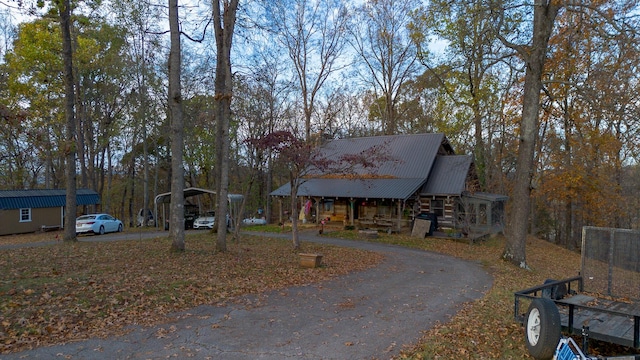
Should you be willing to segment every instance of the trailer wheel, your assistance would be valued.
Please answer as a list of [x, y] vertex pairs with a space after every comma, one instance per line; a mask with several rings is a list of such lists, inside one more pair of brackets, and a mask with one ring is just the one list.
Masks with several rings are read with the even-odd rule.
[[545, 298], [535, 298], [530, 305], [525, 320], [525, 336], [526, 346], [531, 356], [538, 360], [545, 360], [552, 359], [561, 336], [561, 327], [559, 311], [553, 301]]
[[[554, 286], [550, 288], [546, 288], [542, 290], [542, 297], [548, 298], [554, 300], [559, 300], [565, 297], [568, 293], [566, 284], [560, 284]], [[544, 281], [544, 285], [557, 281], [552, 279], [547, 279]]]

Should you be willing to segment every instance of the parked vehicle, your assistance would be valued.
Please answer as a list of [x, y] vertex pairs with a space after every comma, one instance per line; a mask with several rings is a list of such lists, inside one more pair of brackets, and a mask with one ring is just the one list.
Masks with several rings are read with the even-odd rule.
[[101, 213], [99, 214], [92, 214], [80, 216], [76, 220], [76, 234], [88, 233], [103, 234], [110, 232], [122, 232], [124, 227], [121, 221], [108, 214]]
[[[640, 352], [640, 259], [637, 255], [640, 238], [640, 232], [626, 229], [583, 227], [582, 256], [580, 275], [558, 281], [549, 279], [543, 284], [519, 291], [515, 293], [514, 315], [516, 320], [524, 325], [524, 336], [527, 348], [531, 356], [538, 360], [556, 359], [561, 360], [623, 359], [628, 360], [640, 359], [640, 355], [606, 357], [601, 355], [589, 356], [588, 338], [625, 346]], [[563, 332], [569, 335], [581, 335], [583, 344], [581, 349], [572, 338], [562, 336]], [[521, 312], [527, 307], [526, 313]]]
[[196, 229], [212, 229], [214, 225], [215, 221], [215, 212], [208, 212], [204, 215], [196, 218], [194, 222], [193, 223], [193, 228]]
[[185, 230], [195, 228], [194, 225], [195, 221], [197, 217], [197, 213], [191, 212], [185, 212], [185, 221], [184, 219]]
[[[209, 211], [204, 215], [196, 218], [193, 224], [193, 229], [213, 229], [215, 222], [215, 211]], [[227, 213], [226, 220], [227, 226], [229, 229], [232, 225], [231, 220]]]
[[147, 226], [154, 226], [155, 222], [154, 221], [154, 217], [153, 212], [149, 209], [141, 209], [138, 211], [137, 220], [137, 225], [138, 227]]
[[244, 225], [266, 225], [267, 223], [266, 219], [253, 217], [251, 218], [247, 218], [242, 221]]

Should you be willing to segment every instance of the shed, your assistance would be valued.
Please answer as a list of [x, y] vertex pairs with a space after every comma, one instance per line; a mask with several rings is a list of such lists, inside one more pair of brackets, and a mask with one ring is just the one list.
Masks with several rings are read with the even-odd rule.
[[[66, 199], [66, 190], [62, 189], [34, 189], [30, 190], [0, 190], [0, 235], [27, 233], [53, 228], [64, 228], [64, 222]], [[97, 192], [89, 189], [77, 189], [76, 194], [76, 199], [77, 205], [95, 205], [100, 203], [100, 198]]]

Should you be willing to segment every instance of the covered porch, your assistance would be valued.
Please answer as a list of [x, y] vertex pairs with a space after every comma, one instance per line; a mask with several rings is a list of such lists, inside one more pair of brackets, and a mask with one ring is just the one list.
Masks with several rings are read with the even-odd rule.
[[[303, 223], [321, 224], [321, 221], [336, 223], [360, 229], [372, 229], [396, 232], [404, 230], [409, 230], [415, 213], [414, 208], [414, 201], [398, 199], [341, 198], [309, 197], [300, 197], [297, 202], [299, 207], [299, 220]], [[284, 209], [284, 197], [279, 197], [278, 201], [279, 205], [279, 222], [283, 223], [289, 212]]]

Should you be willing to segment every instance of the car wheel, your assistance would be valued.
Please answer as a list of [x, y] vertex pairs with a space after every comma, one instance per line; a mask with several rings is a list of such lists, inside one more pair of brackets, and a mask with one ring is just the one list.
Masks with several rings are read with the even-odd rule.
[[104, 226], [100, 226], [99, 233], [101, 235], [103, 235], [105, 232]]
[[120, 224], [119, 223], [118, 232], [122, 232], [123, 230], [123, 226], [124, 225]]
[[561, 325], [559, 312], [554, 302], [545, 298], [536, 298], [531, 302], [525, 318], [525, 338], [526, 346], [531, 356], [538, 360], [543, 360], [552, 359], [561, 336]]

